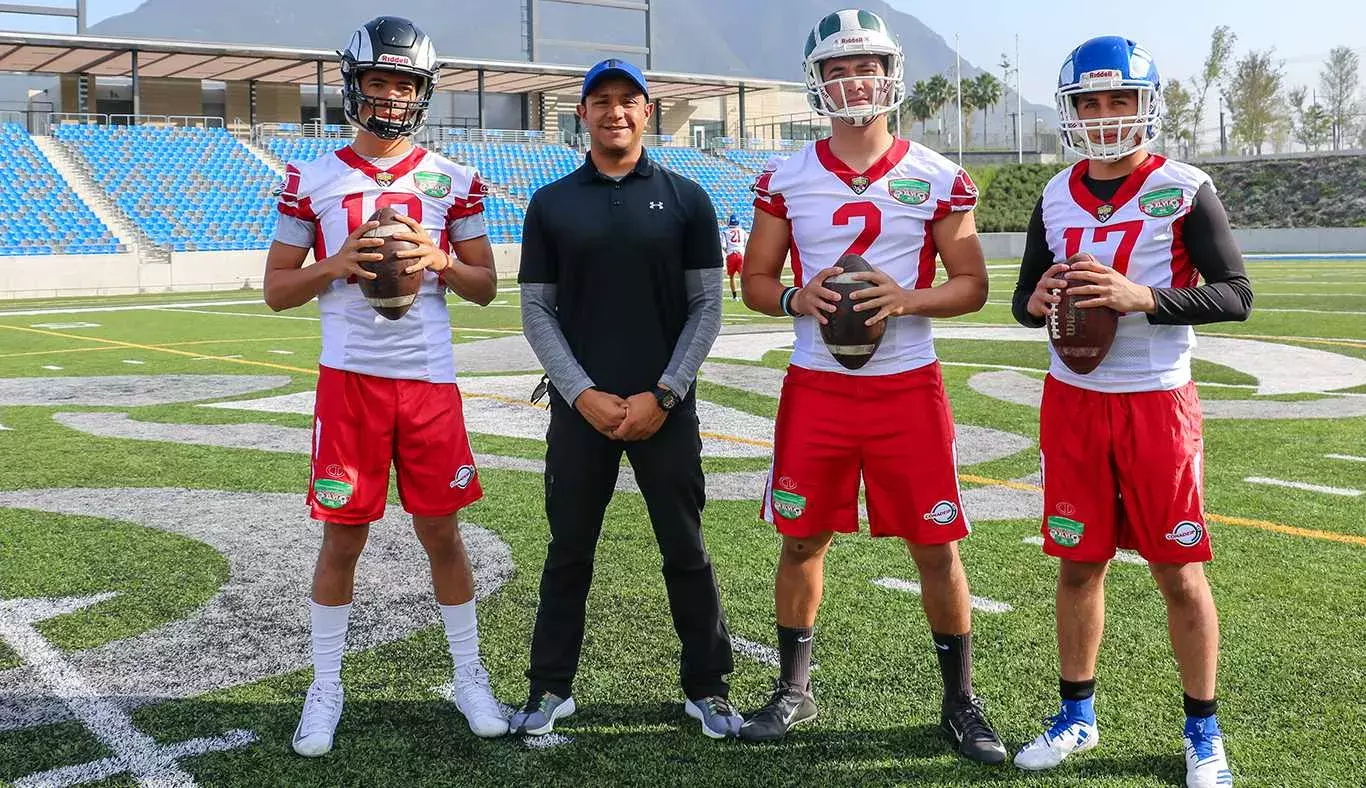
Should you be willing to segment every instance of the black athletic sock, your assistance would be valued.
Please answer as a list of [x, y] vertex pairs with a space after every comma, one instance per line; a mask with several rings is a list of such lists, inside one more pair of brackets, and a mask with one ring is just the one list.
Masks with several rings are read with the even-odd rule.
[[968, 698], [973, 696], [972, 677], [971, 633], [952, 635], [931, 632], [933, 639], [944, 684], [946, 700], [956, 697]]
[[1217, 699], [1201, 700], [1196, 699], [1183, 693], [1183, 703], [1186, 716], [1194, 718], [1201, 718], [1213, 716], [1217, 713]]
[[814, 635], [812, 627], [801, 627], [791, 628], [778, 625], [777, 629], [780, 657], [781, 680], [805, 689], [809, 683], [811, 659]]
[[1096, 682], [1094, 678], [1086, 681], [1070, 681], [1060, 678], [1059, 684], [1061, 698], [1065, 701], [1078, 701], [1087, 699], [1094, 695]]

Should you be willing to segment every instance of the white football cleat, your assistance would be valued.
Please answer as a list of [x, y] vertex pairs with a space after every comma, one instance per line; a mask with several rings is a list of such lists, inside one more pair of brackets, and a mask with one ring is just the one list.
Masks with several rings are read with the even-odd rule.
[[340, 682], [324, 682], [314, 681], [308, 691], [301, 717], [293, 737], [293, 749], [300, 755], [307, 757], [323, 756], [332, 750], [335, 730], [340, 718], [343, 707], [344, 695]]
[[1061, 712], [1048, 720], [1049, 728], [1017, 753], [1013, 763], [1020, 769], [1035, 771], [1050, 769], [1059, 765], [1069, 756], [1094, 748], [1099, 742], [1098, 728], [1095, 724], [1076, 719], [1070, 719]]
[[1222, 735], [1213, 716], [1205, 718], [1188, 718], [1184, 731], [1185, 755], [1187, 769], [1186, 788], [1230, 788], [1233, 784], [1233, 777], [1226, 758]]
[[478, 660], [455, 671], [455, 706], [466, 718], [472, 733], [483, 738], [495, 738], [507, 734], [509, 729], [507, 718], [503, 708], [491, 691], [488, 672]]

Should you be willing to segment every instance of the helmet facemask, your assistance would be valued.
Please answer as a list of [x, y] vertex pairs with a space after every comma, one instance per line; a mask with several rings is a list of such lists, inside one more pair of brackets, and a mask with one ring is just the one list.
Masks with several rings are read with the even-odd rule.
[[364, 92], [363, 77], [372, 70], [389, 70], [368, 68], [360, 70], [343, 62], [344, 85], [344, 112], [349, 121], [358, 128], [386, 140], [394, 140], [414, 134], [425, 125], [431, 97], [434, 91], [434, 80], [426, 76], [394, 69], [394, 73], [408, 74], [416, 84], [415, 99], [409, 100], [370, 96]]
[[[892, 76], [893, 72], [899, 73], [902, 69], [892, 66], [892, 62], [901, 60], [899, 54], [881, 56], [884, 67], [883, 73], [879, 75], [855, 75], [825, 79], [823, 73], [825, 60], [813, 64], [816, 74], [808, 76], [808, 84], [819, 84], [817, 98], [813, 98], [815, 111], [825, 116], [842, 120], [854, 126], [866, 126], [878, 117], [893, 111], [904, 99], [905, 84], [900, 76]], [[857, 83], [868, 85], [867, 103], [849, 106]]]

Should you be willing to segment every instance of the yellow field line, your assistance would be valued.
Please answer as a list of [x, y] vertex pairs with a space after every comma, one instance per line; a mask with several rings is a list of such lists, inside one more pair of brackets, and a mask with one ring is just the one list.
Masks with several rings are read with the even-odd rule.
[[[279, 342], [311, 339], [318, 339], [318, 335], [310, 336], [259, 338], [232, 338], [165, 343], [148, 346], [158, 349], [173, 348], [214, 344], [258, 342]], [[0, 354], [0, 359], [26, 357], [53, 354], [65, 354], [85, 352], [102, 352], [120, 349], [116, 346], [102, 346], [96, 347], [57, 349], [6, 354]], [[91, 339], [86, 337], [79, 337], [83, 339]]]
[[[1366, 537], [1296, 527], [1269, 521], [1213, 514], [1206, 516], [1212, 522], [1230, 525], [1254, 528], [1283, 534], [1362, 546], [1366, 546]], [[49, 336], [98, 342], [134, 349], [168, 353], [195, 358], [204, 356], [171, 348], [100, 338], [76, 336], [50, 331], [0, 324], [0, 328]], [[1042, 492], [1042, 488], [1030, 484], [969, 474], [959, 474], [962, 481], [1031, 492]], [[314, 375], [318, 374], [316, 369], [301, 368], [267, 362], [211, 357], [221, 361]], [[771, 448], [772, 442], [712, 433], [701, 433], [701, 437], [708, 437], [762, 447]], [[498, 395], [470, 393], [463, 396], [468, 398], [487, 399], [512, 404], [540, 407], [525, 400]]]

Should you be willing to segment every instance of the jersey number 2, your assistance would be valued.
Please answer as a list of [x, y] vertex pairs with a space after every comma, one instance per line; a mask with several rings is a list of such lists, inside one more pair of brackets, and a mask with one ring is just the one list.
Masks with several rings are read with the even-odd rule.
[[860, 218], [864, 221], [861, 231], [844, 253], [863, 256], [882, 232], [882, 214], [876, 204], [868, 201], [845, 203], [833, 213], [832, 221], [834, 226], [847, 226], [853, 218]]

